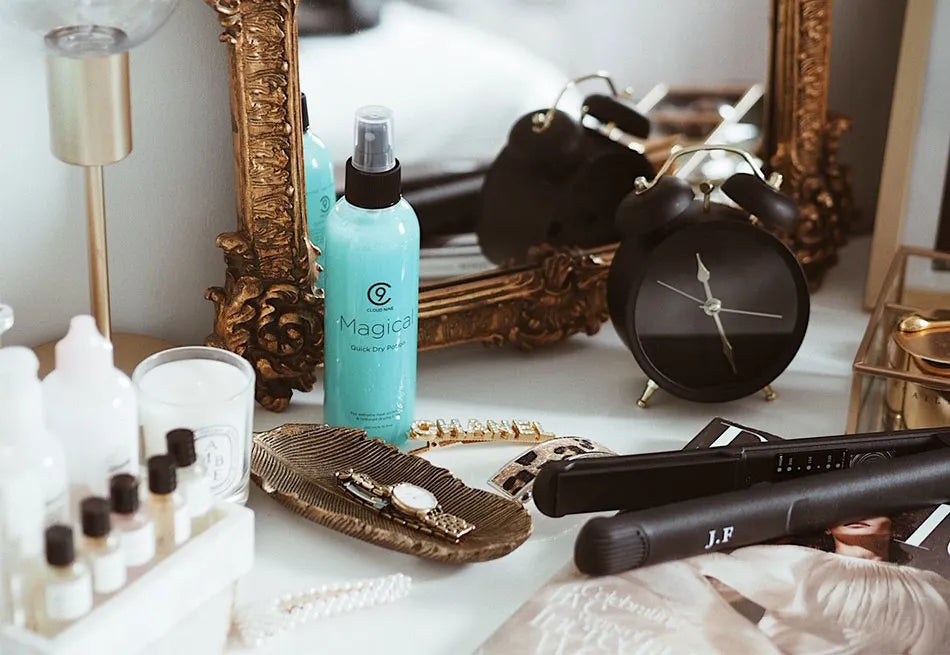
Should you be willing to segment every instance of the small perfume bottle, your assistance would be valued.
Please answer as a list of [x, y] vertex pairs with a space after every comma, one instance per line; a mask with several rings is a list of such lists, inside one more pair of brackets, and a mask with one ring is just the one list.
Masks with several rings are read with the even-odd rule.
[[82, 550], [86, 561], [92, 572], [94, 593], [98, 596], [104, 596], [115, 592], [125, 585], [127, 577], [125, 558], [119, 537], [111, 533], [110, 502], [104, 498], [96, 497], [87, 497], [80, 504], [81, 525], [84, 537]]
[[148, 461], [149, 491], [148, 510], [155, 527], [157, 557], [163, 557], [169, 555], [179, 546], [186, 542], [190, 536], [191, 520], [184, 497], [177, 490], [177, 479], [174, 459], [168, 454], [151, 456]]
[[168, 452], [175, 460], [177, 467], [177, 475], [179, 487], [185, 498], [192, 524], [190, 534], [195, 535], [205, 530], [213, 521], [212, 505], [213, 499], [205, 468], [197, 461], [194, 431], [187, 429], [175, 429], [166, 434]]
[[46, 556], [47, 565], [43, 597], [43, 619], [42, 632], [48, 636], [53, 636], [90, 611], [93, 605], [93, 587], [92, 578], [86, 565], [81, 561], [76, 561], [72, 527], [58, 524], [48, 528], [45, 534]]
[[138, 480], [130, 474], [119, 474], [111, 478], [110, 485], [110, 494], [112, 506], [112, 523], [121, 543], [127, 570], [133, 575], [142, 571], [155, 556], [156, 546], [154, 524], [149, 515], [140, 509], [139, 486]]

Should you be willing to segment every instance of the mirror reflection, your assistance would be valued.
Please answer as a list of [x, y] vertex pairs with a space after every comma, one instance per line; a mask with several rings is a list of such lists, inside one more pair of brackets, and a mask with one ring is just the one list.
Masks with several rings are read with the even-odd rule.
[[[307, 97], [310, 131], [325, 147], [308, 143], [307, 161], [322, 159], [324, 168], [332, 166], [337, 194], [342, 193], [345, 163], [354, 151], [353, 113], [363, 105], [382, 104], [394, 110], [395, 153], [402, 165], [403, 194], [418, 214], [422, 239], [421, 284], [525, 262], [539, 245], [592, 247], [617, 241], [612, 214], [637, 175], [652, 176], [675, 146], [705, 142], [728, 143], [755, 152], [762, 133], [769, 48], [770, 1], [743, 0], [725, 5], [697, 0], [637, 1], [531, 0], [367, 0], [345, 3], [302, 0], [298, 9], [300, 85]], [[677, 173], [694, 181], [724, 179], [736, 171], [736, 158], [702, 154], [686, 160]], [[320, 211], [309, 197], [315, 190], [308, 177], [308, 216], [315, 244], [314, 214]], [[599, 71], [610, 73], [574, 84], [570, 82]]]

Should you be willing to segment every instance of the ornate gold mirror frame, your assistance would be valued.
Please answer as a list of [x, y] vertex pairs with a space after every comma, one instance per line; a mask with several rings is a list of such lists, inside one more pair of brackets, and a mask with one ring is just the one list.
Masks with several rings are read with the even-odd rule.
[[[206, 343], [236, 352], [249, 360], [257, 372], [257, 399], [268, 409], [281, 411], [288, 405], [293, 389], [310, 390], [323, 357], [323, 301], [313, 294], [313, 272], [302, 199], [303, 164], [296, 14], [297, 0], [205, 0], [215, 9], [225, 30], [220, 37], [228, 49], [231, 111], [236, 175], [237, 230], [218, 236], [217, 245], [224, 250], [227, 269], [224, 286], [209, 289], [206, 296], [215, 306], [214, 331]], [[836, 156], [839, 138], [849, 125], [847, 119], [829, 117], [827, 109], [832, 0], [773, 0], [772, 45], [765, 148], [771, 168], [785, 175], [784, 189], [799, 200], [803, 216], [790, 242], [814, 284], [834, 261], [851, 211], [848, 179]], [[509, 343], [525, 349], [560, 340], [579, 332], [594, 334], [607, 319], [606, 280], [615, 245], [584, 251], [537, 250], [532, 265], [494, 271], [426, 286], [421, 288], [419, 314], [419, 348], [430, 349], [470, 342]]]

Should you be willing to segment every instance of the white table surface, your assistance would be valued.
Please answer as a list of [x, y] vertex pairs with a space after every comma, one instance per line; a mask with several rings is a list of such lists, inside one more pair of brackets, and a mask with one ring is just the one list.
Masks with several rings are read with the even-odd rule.
[[[768, 404], [759, 395], [727, 404], [708, 405], [685, 402], [658, 391], [648, 411], [635, 405], [646, 379], [608, 322], [595, 337], [577, 336], [563, 343], [528, 354], [509, 348], [491, 349], [476, 345], [419, 354], [417, 413], [418, 418], [512, 418], [537, 420], [555, 434], [587, 436], [623, 454], [680, 448], [713, 417], [720, 416], [789, 437], [816, 436], [844, 432], [848, 404], [852, 361], [868, 317], [859, 307], [867, 263], [867, 239], [851, 243], [812, 300], [811, 324], [798, 356], [774, 385], [780, 398]], [[252, 485], [248, 506], [256, 511], [256, 560], [254, 568], [239, 584], [238, 605], [325, 584], [400, 573], [412, 577], [412, 594], [397, 603], [319, 621], [280, 636], [257, 649], [247, 649], [232, 635], [228, 653], [449, 653], [471, 653], [535, 591], [571, 558], [575, 534], [583, 518], [549, 519], [530, 507], [535, 521], [534, 535], [512, 554], [492, 562], [460, 566], [440, 564], [393, 552], [337, 533], [291, 513]], [[436, 464], [447, 467], [471, 486], [487, 488], [486, 479], [525, 447], [498, 443], [435, 451], [428, 456]], [[258, 409], [255, 423], [257, 431], [289, 422], [320, 422], [322, 418], [322, 388], [295, 396], [290, 408], [280, 415]]]

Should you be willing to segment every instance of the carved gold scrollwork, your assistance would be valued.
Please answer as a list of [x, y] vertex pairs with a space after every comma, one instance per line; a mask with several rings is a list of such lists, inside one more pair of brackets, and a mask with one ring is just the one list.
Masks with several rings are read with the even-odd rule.
[[841, 135], [850, 127], [850, 121], [842, 117], [829, 117], [827, 103], [830, 72], [831, 24], [832, 0], [775, 0], [775, 31], [773, 35], [773, 58], [771, 92], [774, 112], [769, 139], [774, 148], [770, 161], [772, 168], [785, 176], [783, 190], [793, 195], [800, 203], [801, 217], [790, 243], [804, 267], [812, 287], [817, 287], [827, 269], [837, 261], [837, 251], [844, 241], [853, 211], [848, 170], [836, 158]]
[[224, 251], [227, 270], [224, 286], [210, 289], [205, 296], [215, 305], [214, 333], [206, 339], [208, 344], [229, 349], [249, 359], [257, 374], [256, 398], [267, 408], [278, 411], [287, 408], [293, 389], [309, 390], [315, 382], [315, 370], [322, 362], [323, 306], [312, 292], [312, 268], [297, 190], [302, 178], [301, 133], [293, 128], [299, 110], [296, 59], [294, 2], [271, 0], [207, 0], [218, 13], [225, 32], [222, 38], [229, 49], [232, 115], [237, 169], [239, 231], [219, 236], [217, 243]]
[[[313, 293], [315, 275], [314, 252], [308, 241], [302, 200], [303, 164], [296, 34], [296, 0], [205, 0], [217, 13], [224, 30], [221, 39], [229, 50], [232, 125], [235, 151], [238, 228], [218, 238], [227, 266], [225, 285], [206, 292], [215, 307], [214, 332], [206, 342], [239, 353], [249, 360], [257, 372], [257, 398], [267, 409], [285, 409], [294, 389], [310, 390], [323, 356], [323, 301]], [[773, 31], [767, 151], [770, 166], [785, 176], [784, 188], [798, 199], [802, 211], [798, 227], [788, 238], [814, 284], [831, 264], [846, 234], [852, 210], [849, 173], [837, 158], [838, 144], [850, 121], [827, 115], [832, 0], [773, 0]], [[606, 281], [615, 245], [580, 252], [543, 248], [535, 253], [535, 264], [425, 286], [420, 292], [419, 345], [422, 350], [474, 342], [531, 349], [580, 333], [594, 334], [607, 318]]]

